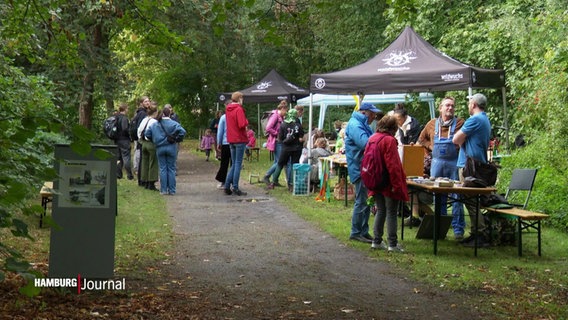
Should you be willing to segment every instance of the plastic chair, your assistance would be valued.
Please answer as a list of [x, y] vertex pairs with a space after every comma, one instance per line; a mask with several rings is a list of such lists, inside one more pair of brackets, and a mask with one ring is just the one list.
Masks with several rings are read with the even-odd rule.
[[[505, 197], [509, 202], [512, 205], [519, 208], [526, 209], [528, 204], [535, 180], [537, 172], [537, 169], [514, 169], [510, 183], [506, 192]], [[526, 196], [523, 203], [514, 203], [515, 199], [519, 198], [521, 192], [518, 191], [522, 191], [526, 192]]]

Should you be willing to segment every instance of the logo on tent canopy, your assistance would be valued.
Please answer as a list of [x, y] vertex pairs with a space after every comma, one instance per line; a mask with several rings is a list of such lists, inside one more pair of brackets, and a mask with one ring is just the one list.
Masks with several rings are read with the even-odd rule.
[[289, 82], [286, 82], [286, 85], [296, 90], [297, 91], [304, 92], [305, 90]]
[[257, 89], [262, 90], [264, 90], [272, 86], [272, 85], [271, 81], [266, 81], [268, 82], [261, 82], [257, 87]]
[[326, 84], [324, 79], [323, 78], [319, 78], [315, 80], [314, 84], [317, 89], [321, 89], [325, 87]]
[[406, 52], [400, 51], [394, 51], [389, 54], [384, 60], [386, 65], [391, 66], [387, 68], [378, 68], [377, 71], [401, 71], [408, 70], [408, 67], [400, 67], [411, 63], [411, 60], [417, 59], [415, 52], [411, 50], [407, 50]]

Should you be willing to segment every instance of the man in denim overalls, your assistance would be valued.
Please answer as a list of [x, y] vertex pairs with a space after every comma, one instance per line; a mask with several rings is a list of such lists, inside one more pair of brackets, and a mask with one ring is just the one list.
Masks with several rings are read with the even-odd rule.
[[[459, 147], [452, 142], [453, 135], [460, 129], [465, 120], [454, 116], [455, 110], [455, 99], [452, 97], [445, 97], [442, 101], [439, 107], [440, 118], [433, 119], [428, 122], [421, 133], [417, 143], [426, 148], [432, 155], [432, 160], [430, 172], [431, 177], [440, 177], [449, 178], [456, 181], [459, 181], [457, 162], [459, 151]], [[462, 202], [454, 202], [452, 205], [452, 226], [456, 240], [463, 239], [465, 224], [464, 210]], [[447, 200], [447, 196], [442, 196], [442, 201], [441, 206], [443, 215], [446, 215]], [[457, 195], [450, 195], [454, 197]]]

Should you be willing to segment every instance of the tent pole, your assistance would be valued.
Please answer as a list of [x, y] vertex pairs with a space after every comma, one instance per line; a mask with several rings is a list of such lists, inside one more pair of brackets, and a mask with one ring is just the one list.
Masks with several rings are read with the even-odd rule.
[[313, 122], [313, 118], [312, 114], [313, 110], [313, 95], [311, 92], [310, 94], [309, 111], [308, 130], [308, 143], [306, 144], [308, 149], [308, 163], [311, 164], [311, 159], [310, 161], [311, 155], [312, 144], [311, 137], [311, 129]]
[[502, 96], [503, 108], [504, 120], [505, 136], [506, 148], [507, 154], [510, 154], [510, 150], [509, 133], [508, 119], [506, 101], [506, 88], [502, 86]]
[[[260, 134], [261, 132], [260, 113], [260, 105], [258, 102], [257, 105], [257, 137], [260, 138], [261, 136]], [[261, 145], [262, 147], [262, 142]]]

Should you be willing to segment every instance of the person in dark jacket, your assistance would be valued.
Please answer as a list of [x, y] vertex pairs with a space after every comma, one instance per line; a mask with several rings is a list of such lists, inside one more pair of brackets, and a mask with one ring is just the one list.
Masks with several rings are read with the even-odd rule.
[[[304, 131], [298, 120], [298, 111], [295, 109], [291, 109], [287, 111], [286, 116], [279, 129], [278, 139], [282, 144], [282, 148], [277, 167], [273, 175], [273, 181], [278, 181], [281, 171], [288, 163], [290, 160], [292, 165], [295, 163], [299, 163], [302, 151], [304, 138]], [[288, 189], [292, 192], [293, 184], [292, 179], [288, 179]], [[273, 189], [275, 185], [271, 183], [268, 189]]]
[[393, 111], [393, 114], [397, 121], [399, 129], [396, 131], [395, 137], [399, 143], [398, 149], [400, 158], [402, 159], [402, 155], [403, 145], [408, 145], [416, 143], [418, 139], [421, 132], [422, 128], [420, 124], [416, 118], [410, 116], [407, 111], [403, 104], [398, 104]]
[[122, 179], [123, 175], [123, 167], [126, 172], [128, 180], [133, 180], [133, 176], [131, 163], [131, 140], [129, 130], [129, 121], [127, 115], [128, 109], [128, 105], [125, 103], [121, 103], [119, 107], [117, 116], [118, 118], [118, 126], [119, 130], [117, 139], [115, 140], [118, 150], [117, 175], [117, 179]]
[[141, 171], [140, 173], [141, 167], [140, 165], [141, 161], [141, 157], [142, 143], [138, 139], [138, 132], [137, 132], [141, 122], [147, 117], [147, 111], [151, 104], [150, 98], [146, 96], [142, 96], [139, 101], [139, 105], [130, 123], [130, 134], [131, 140], [133, 140], [135, 144], [135, 149], [134, 153], [133, 166], [134, 171], [137, 172], [138, 182], [138, 186], [146, 187], [145, 182], [140, 179]]

